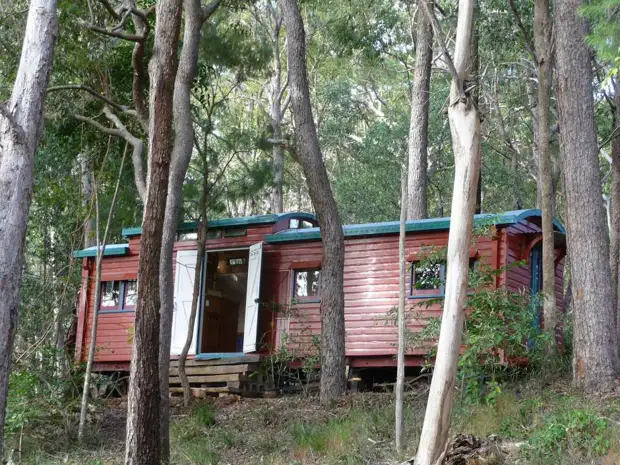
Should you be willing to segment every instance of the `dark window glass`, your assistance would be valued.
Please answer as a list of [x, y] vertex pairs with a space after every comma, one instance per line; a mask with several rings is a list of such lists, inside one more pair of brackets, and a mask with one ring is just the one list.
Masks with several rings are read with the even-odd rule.
[[294, 274], [294, 296], [298, 298], [318, 297], [320, 290], [320, 269], [306, 269], [304, 270], [296, 270]]
[[101, 283], [101, 309], [107, 309], [120, 308], [121, 286], [121, 281], [108, 281]]
[[135, 280], [124, 281], [124, 308], [135, 308], [137, 301], [137, 281]]

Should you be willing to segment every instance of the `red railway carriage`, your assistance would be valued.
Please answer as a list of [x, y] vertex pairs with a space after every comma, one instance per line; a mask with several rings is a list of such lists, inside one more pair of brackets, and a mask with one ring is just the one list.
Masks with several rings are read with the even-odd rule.
[[[171, 358], [179, 356], [189, 330], [194, 333], [190, 356], [197, 359], [233, 358], [252, 353], [267, 353], [287, 341], [295, 340], [301, 346], [312, 344], [313, 335], [320, 335], [320, 281], [322, 254], [320, 231], [315, 216], [305, 213], [285, 213], [210, 221], [208, 228], [206, 271], [202, 272], [199, 315], [193, 329], [188, 327], [197, 252], [195, 223], [185, 223], [180, 227], [174, 249], [174, 309]], [[394, 325], [378, 324], [398, 302], [398, 222], [345, 225], [345, 350], [348, 364], [353, 367], [386, 367], [395, 365], [397, 331]], [[102, 265], [101, 304], [97, 334], [96, 369], [102, 371], [128, 370], [131, 354], [141, 228], [123, 229], [127, 243], [106, 246]], [[490, 234], [476, 236], [469, 253], [472, 262], [484, 263], [494, 269], [501, 269], [514, 262], [523, 260], [525, 265], [509, 268], [497, 276], [495, 286], [537, 293], [541, 285], [541, 215], [539, 210], [520, 210], [494, 214], [475, 215], [475, 224], [487, 227]], [[407, 222], [406, 255], [411, 265], [407, 292], [411, 305], [443, 294], [442, 284], [428, 279], [428, 272], [441, 279], [446, 269], [441, 264], [432, 269], [421, 270], [414, 265], [428, 248], [448, 245], [449, 217]], [[96, 247], [73, 252], [83, 263], [76, 343], [76, 359], [83, 362], [87, 356], [94, 308]], [[563, 269], [565, 250], [565, 229], [556, 221], [556, 297], [559, 308], [563, 308]], [[421, 365], [425, 354], [419, 351], [407, 354], [407, 365]], [[423, 310], [427, 316], [441, 316], [440, 306], [431, 306]], [[410, 323], [413, 331], [421, 329], [420, 323]]]

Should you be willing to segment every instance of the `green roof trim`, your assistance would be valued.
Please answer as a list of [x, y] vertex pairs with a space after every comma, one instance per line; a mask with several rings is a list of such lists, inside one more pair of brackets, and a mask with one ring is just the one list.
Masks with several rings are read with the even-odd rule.
[[[251, 216], [236, 218], [232, 218], [216, 219], [208, 221], [208, 229], [216, 229], [242, 227], [253, 225], [268, 224], [274, 224], [285, 219], [298, 219], [316, 222], [316, 218], [314, 214], [299, 212], [271, 214]], [[122, 235], [125, 237], [137, 236], [142, 234], [142, 227], [132, 227], [122, 229]], [[185, 222], [180, 224], [177, 230], [179, 232], [188, 232], [197, 230], [197, 222]]]
[[[110, 244], [106, 246], [104, 252], [104, 256], [119, 256], [126, 255], [129, 251], [129, 244]], [[97, 246], [93, 246], [82, 250], [77, 250], [73, 252], [73, 258], [79, 258], [96, 257], [97, 253]]]
[[[474, 216], [474, 226], [490, 225], [501, 226], [515, 224], [532, 217], [541, 217], [541, 211], [537, 209], [509, 211], [496, 214], [479, 214]], [[343, 230], [345, 237], [354, 237], [393, 234], [399, 234], [399, 221], [377, 223], [344, 225]], [[266, 236], [266, 243], [276, 243], [298, 241], [321, 240], [320, 227], [303, 229], [288, 229]], [[435, 218], [407, 221], [406, 228], [407, 232], [448, 230], [450, 225], [450, 217]], [[565, 235], [565, 229], [558, 221], [554, 220], [555, 229]]]

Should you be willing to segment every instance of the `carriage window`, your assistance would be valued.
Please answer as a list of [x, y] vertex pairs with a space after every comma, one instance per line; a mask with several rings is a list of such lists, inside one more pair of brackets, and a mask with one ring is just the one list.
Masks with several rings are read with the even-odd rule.
[[121, 281], [108, 281], [101, 283], [101, 308], [105, 310], [108, 309], [120, 309], [121, 287]]
[[300, 219], [290, 219], [289, 224], [289, 229], [303, 229], [312, 228], [315, 226], [309, 221], [308, 221]]
[[320, 269], [299, 269], [294, 271], [294, 297], [297, 299], [315, 299], [319, 297], [320, 291]]
[[137, 301], [137, 281], [135, 280], [124, 281], [124, 309], [131, 309], [135, 308]]
[[[445, 289], [445, 282], [447, 270], [447, 266], [445, 262], [433, 262], [421, 264], [418, 262], [413, 262], [411, 265], [410, 291], [409, 296], [422, 298], [429, 297], [440, 297], [444, 295]], [[470, 271], [477, 269], [478, 261], [476, 258], [469, 258], [469, 267]]]
[[101, 283], [101, 306], [100, 311], [107, 312], [134, 311], [137, 301], [137, 280], [128, 280], [126, 281], [107, 281]]

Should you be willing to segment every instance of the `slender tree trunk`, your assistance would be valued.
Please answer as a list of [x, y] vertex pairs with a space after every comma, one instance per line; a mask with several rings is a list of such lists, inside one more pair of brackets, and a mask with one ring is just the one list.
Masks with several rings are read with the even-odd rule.
[[192, 300], [190, 315], [188, 321], [188, 329], [186, 339], [178, 361], [178, 373], [182, 384], [183, 390], [184, 406], [188, 407], [190, 402], [191, 392], [189, 383], [185, 369], [185, 365], [194, 334], [194, 327], [199, 305], [199, 301], [204, 261], [205, 255], [207, 223], [207, 201], [209, 188], [207, 159], [206, 152], [203, 160], [204, 172], [203, 177], [202, 190], [199, 207], [199, 214], [197, 254], [196, 261]]
[[415, 463], [419, 465], [439, 464], [446, 450], [449, 430], [455, 380], [463, 326], [463, 308], [465, 303], [469, 262], [469, 252], [480, 165], [480, 122], [477, 109], [470, 96], [465, 94], [464, 87], [470, 56], [470, 47], [474, 6], [474, 0], [459, 0], [454, 62], [452, 68], [453, 76], [448, 114], [450, 124], [455, 165], [455, 177], [452, 202], [447, 259], [448, 272], [445, 285], [445, 298], [436, 359], [421, 437]]
[[609, 264], [609, 245], [602, 202], [602, 194], [594, 116], [590, 51], [584, 40], [587, 31], [585, 19], [579, 14], [581, 0], [556, 0], [554, 4], [556, 40], [556, 60], [560, 138], [560, 149], [563, 161], [566, 196], [566, 221], [569, 250], [571, 254], [574, 315], [574, 329], [573, 378], [576, 385], [584, 387], [590, 392], [611, 388], [618, 369], [617, 335], [615, 329], [616, 313], [612, 306], [611, 285], [611, 272]]
[[[83, 152], [78, 155], [80, 166], [82, 201], [82, 205], [85, 212], [90, 210], [93, 197], [92, 185], [91, 181], [92, 175], [89, 165], [87, 153]], [[84, 249], [95, 245], [93, 234], [93, 222], [92, 214], [89, 213], [87, 217], [85, 218], [83, 226], [83, 243]]]
[[284, 157], [282, 144], [279, 142], [282, 137], [282, 69], [280, 53], [280, 33], [282, 22], [282, 17], [275, 8], [273, 12], [274, 18], [274, 27], [272, 33], [273, 55], [273, 74], [271, 78], [270, 89], [270, 110], [269, 110], [274, 142], [272, 150], [273, 160], [273, 182], [272, 211], [276, 213], [284, 212], [283, 197]]
[[403, 166], [402, 172], [401, 189], [401, 205], [399, 235], [399, 294], [398, 317], [398, 341], [397, 364], [397, 374], [395, 390], [395, 436], [396, 448], [398, 452], [402, 453], [405, 447], [404, 392], [405, 364], [406, 340], [405, 341], [406, 325], [405, 309], [406, 299], [406, 231], [407, 210], [409, 205], [407, 204], [408, 194], [408, 183], [407, 179], [408, 173], [407, 167]]
[[14, 340], [18, 319], [19, 300], [24, 254], [24, 246], [34, 179], [34, 157], [42, 132], [42, 120], [44, 99], [52, 63], [54, 45], [57, 33], [56, 0], [31, 0], [27, 18], [21, 57], [10, 99], [6, 104], [0, 102], [0, 385], [0, 457], [2, 455], [8, 384]]
[[[420, 11], [416, 31], [416, 56], [413, 83], [411, 91], [411, 115], [408, 148], [409, 165], [408, 170], [408, 186], [407, 219], [422, 219], [428, 217], [427, 185], [428, 145], [428, 118], [430, 95], [430, 82], [431, 76], [433, 31], [431, 23], [427, 15]], [[428, 1], [429, 8], [433, 8], [433, 1]]]
[[[480, 55], [479, 42], [480, 34], [477, 19], [479, 15], [479, 5], [474, 5], [474, 17], [472, 21], [471, 56], [471, 80], [473, 87], [471, 92], [473, 103], [478, 111], [480, 107], [481, 80], [480, 82]], [[477, 187], [476, 189], [475, 214], [480, 214], [483, 210], [483, 181], [482, 170], [481, 168], [478, 177]]]
[[555, 262], [554, 229], [553, 225], [554, 209], [552, 170], [550, 147], [550, 101], [551, 79], [551, 22], [549, 6], [549, 0], [535, 0], [534, 11], [534, 39], [538, 71], [538, 127], [539, 179], [541, 187], [543, 245], [542, 243], [543, 261], [542, 268], [544, 301], [543, 305], [544, 327], [549, 339], [549, 352], [555, 355], [557, 348], [555, 333], [557, 322], [557, 311], [555, 295]]
[[610, 254], [610, 260], [612, 283], [612, 295], [613, 305], [616, 310], [617, 316], [617, 331], [619, 339], [620, 337], [620, 77], [616, 77], [615, 86], [615, 105], [613, 123], [614, 136], [611, 141], [612, 174], [611, 207], [610, 211], [611, 217], [611, 222], [610, 237], [611, 241]]
[[179, 39], [181, 0], [160, 0], [157, 4], [153, 55], [150, 63], [149, 162], [147, 194], [142, 225], [141, 247], [138, 272], [138, 291], [129, 390], [125, 464], [130, 465], [153, 465], [161, 462], [160, 416], [159, 341], [160, 310], [159, 277], [161, 252], [172, 145], [173, 94], [175, 78], [177, 71], [177, 50]]
[[174, 88], [173, 105], [175, 136], [171, 162], [160, 261], [160, 274], [159, 278], [161, 307], [160, 312], [159, 374], [160, 378], [160, 412], [161, 462], [166, 465], [170, 460], [169, 433], [169, 374], [172, 319], [174, 303], [173, 260], [173, 248], [176, 236], [182, 199], [182, 190], [185, 177], [191, 160], [194, 138], [194, 129], [191, 117], [191, 87], [196, 74], [200, 42], [200, 33], [202, 26], [218, 8], [221, 0], [216, 0], [201, 9], [201, 0], [184, 0], [185, 20], [183, 41]]
[[344, 265], [344, 236], [338, 211], [322, 156], [312, 112], [307, 76], [304, 26], [296, 0], [281, 0], [287, 34], [288, 69], [292, 109], [300, 148], [299, 153], [303, 171], [306, 178], [311, 199], [317, 215], [321, 230], [323, 253], [321, 276], [321, 363], [320, 400], [324, 404], [341, 395], [346, 388], [345, 369], [345, 344], [343, 275]]
[[103, 239], [100, 243], [99, 212], [99, 203], [97, 193], [95, 193], [96, 225], [95, 223], [97, 248], [96, 257], [96, 272], [94, 304], [91, 329], [91, 335], [82, 395], [79, 426], [78, 429], [78, 438], [80, 441], [83, 439], [88, 409], [88, 404], [90, 384], [96, 349], [98, 323], [101, 299], [101, 284], [102, 262], [108, 238], [120, 186], [127, 150], [126, 146], [122, 157], [113, 197], [111, 202], [104, 232]]

